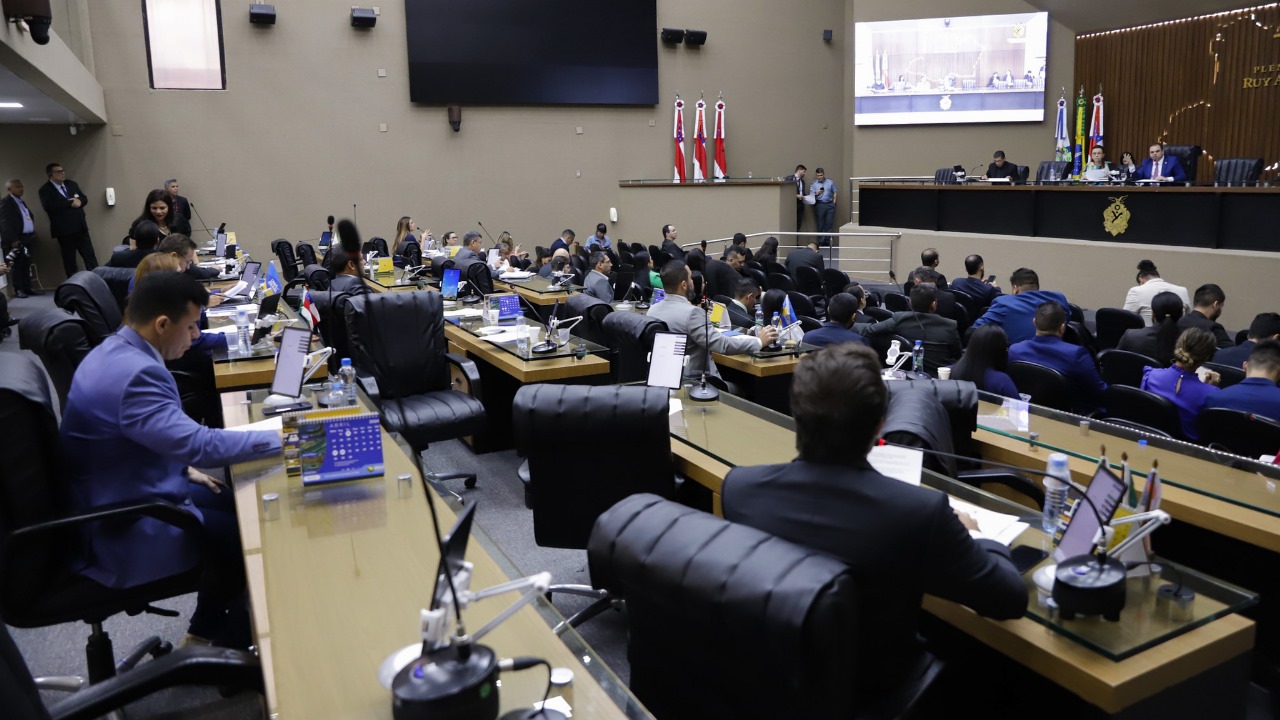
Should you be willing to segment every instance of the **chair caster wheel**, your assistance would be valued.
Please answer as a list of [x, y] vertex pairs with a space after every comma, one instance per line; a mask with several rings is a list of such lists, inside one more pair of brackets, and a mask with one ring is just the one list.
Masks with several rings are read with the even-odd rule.
[[464, 487], [468, 489], [472, 489], [476, 487], [477, 483], [477, 477], [469, 477], [464, 482]]
[[159, 644], [148, 653], [155, 659], [165, 656], [172, 652], [174, 648], [172, 643], [166, 641]]

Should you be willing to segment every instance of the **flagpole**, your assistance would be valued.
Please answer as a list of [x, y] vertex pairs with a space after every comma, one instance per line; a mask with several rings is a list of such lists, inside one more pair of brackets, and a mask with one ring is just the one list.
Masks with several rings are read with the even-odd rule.
[[727, 169], [725, 149], [725, 105], [721, 91], [716, 104], [714, 154], [714, 177], [716, 182], [724, 182], [727, 177]]
[[683, 110], [684, 104], [677, 92], [675, 97], [674, 108], [673, 134], [674, 144], [673, 177], [673, 183], [686, 183], [685, 160], [683, 146]]

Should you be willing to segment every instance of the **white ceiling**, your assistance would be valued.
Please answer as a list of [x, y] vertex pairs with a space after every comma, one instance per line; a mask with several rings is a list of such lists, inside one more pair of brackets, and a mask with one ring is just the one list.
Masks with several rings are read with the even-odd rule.
[[4, 67], [0, 65], [0, 103], [17, 102], [24, 106], [19, 109], [0, 108], [0, 124], [72, 124], [82, 122], [76, 115]]
[[1048, 12], [1053, 20], [1066, 26], [1077, 34], [1082, 34], [1192, 17], [1241, 8], [1260, 6], [1266, 3], [1259, 0], [1025, 0], [1031, 5]]

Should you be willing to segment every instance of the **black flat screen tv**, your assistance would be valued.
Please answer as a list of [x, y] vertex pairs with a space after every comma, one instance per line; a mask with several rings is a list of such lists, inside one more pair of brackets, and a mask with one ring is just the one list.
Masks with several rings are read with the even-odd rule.
[[405, 0], [411, 102], [432, 105], [657, 105], [658, 93], [656, 0]]

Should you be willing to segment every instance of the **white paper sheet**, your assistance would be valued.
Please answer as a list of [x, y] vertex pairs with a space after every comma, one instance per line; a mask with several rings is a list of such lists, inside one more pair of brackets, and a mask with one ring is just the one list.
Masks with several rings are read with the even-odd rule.
[[920, 485], [923, 459], [923, 453], [913, 449], [886, 445], [882, 446], [878, 445], [873, 447], [867, 457], [869, 462], [876, 471], [884, 475], [916, 486]]
[[245, 432], [260, 430], [273, 430], [279, 432], [282, 430], [282, 416], [275, 416], [257, 422], [225, 428], [230, 431]]
[[978, 525], [978, 530], [970, 530], [970, 535], [976, 539], [986, 539], [995, 541], [1008, 546], [1024, 531], [1030, 526], [1026, 523], [1019, 521], [1016, 516], [987, 510], [954, 497], [949, 497], [950, 506], [957, 511], [966, 513], [974, 517]]

